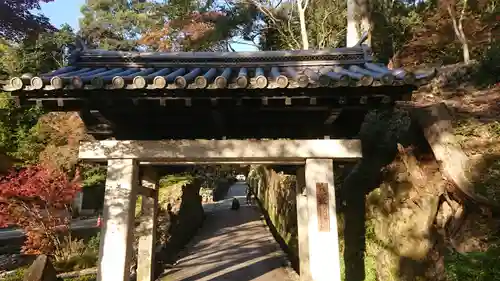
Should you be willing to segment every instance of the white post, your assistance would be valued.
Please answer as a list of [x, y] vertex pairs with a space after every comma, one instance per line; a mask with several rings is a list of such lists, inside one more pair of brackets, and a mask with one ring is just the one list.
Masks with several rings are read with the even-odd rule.
[[335, 196], [333, 170], [333, 159], [306, 159], [305, 171], [307, 200], [308, 204], [309, 220], [308, 227], [310, 262], [311, 275], [314, 281], [341, 281], [340, 264], [340, 260], [337, 223], [335, 203]]
[[73, 203], [72, 208], [74, 212], [75, 212], [79, 215], [81, 214], [83, 205], [83, 198], [84, 194], [83, 189], [82, 191], [78, 192], [75, 197], [73, 201]]
[[305, 179], [305, 171], [304, 167], [297, 168], [296, 177], [297, 181], [296, 186], [296, 203], [297, 215], [298, 237], [298, 243], [300, 275], [300, 281], [312, 281], [310, 269], [309, 256], [308, 220], [308, 205], [307, 196], [303, 192], [305, 189], [306, 184]]
[[158, 178], [154, 167], [149, 166], [145, 168], [142, 179], [142, 189], [147, 189], [147, 191], [142, 193], [142, 205], [141, 207], [142, 211], [140, 229], [140, 236], [138, 246], [138, 255], [137, 280], [144, 281], [154, 281], [154, 265], [155, 261], [154, 257], [155, 253], [156, 231], [156, 222], [158, 206]]
[[138, 166], [136, 161], [131, 159], [117, 159], [108, 161], [108, 165], [105, 192], [103, 218], [103, 228], [101, 231], [100, 260], [97, 278], [98, 281], [129, 281], [130, 273], [129, 267], [132, 255], [132, 249], [134, 218], [135, 205], [138, 180]]

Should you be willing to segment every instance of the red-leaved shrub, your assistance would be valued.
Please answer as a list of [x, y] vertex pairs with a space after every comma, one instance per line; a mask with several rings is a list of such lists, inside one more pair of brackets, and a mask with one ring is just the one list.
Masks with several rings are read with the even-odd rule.
[[0, 179], [0, 227], [14, 225], [22, 228], [27, 236], [22, 251], [27, 254], [51, 254], [62, 245], [58, 234], [68, 229], [71, 218], [71, 204], [76, 194], [81, 188], [78, 172], [71, 180], [63, 171], [43, 165], [33, 165], [18, 171], [14, 171]]

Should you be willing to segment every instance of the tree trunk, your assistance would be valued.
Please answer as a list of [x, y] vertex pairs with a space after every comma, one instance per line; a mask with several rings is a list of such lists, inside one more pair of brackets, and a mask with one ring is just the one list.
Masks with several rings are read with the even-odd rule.
[[464, 0], [464, 3], [459, 19], [457, 19], [455, 9], [451, 4], [448, 5], [447, 10], [451, 18], [455, 34], [462, 45], [464, 63], [469, 64], [470, 62], [470, 52], [467, 38], [464, 32], [463, 27], [463, 22], [466, 10], [468, 6], [468, 0]]
[[373, 45], [372, 44], [371, 40], [371, 36], [372, 24], [370, 15], [366, 14], [367, 15], [364, 15], [361, 21], [361, 27], [362, 33], [366, 32], [368, 35], [368, 39], [363, 43], [369, 46]]
[[360, 38], [358, 28], [359, 25], [356, 16], [357, 5], [356, 0], [347, 0], [347, 34], [346, 43], [347, 47], [351, 47], [355, 45], [359, 40]]
[[307, 30], [305, 18], [305, 11], [307, 7], [308, 3], [308, 0], [306, 0], [304, 3], [303, 0], [297, 0], [297, 6], [299, 16], [300, 26], [302, 45], [302, 49], [307, 50], [309, 49], [308, 35]]
[[371, 47], [371, 36], [370, 34], [372, 29], [371, 10], [370, 4], [369, 0], [347, 0], [347, 37], [346, 39], [347, 47], [351, 47], [355, 45], [359, 42], [361, 36], [364, 32], [368, 32], [368, 40], [364, 42], [364, 43]]

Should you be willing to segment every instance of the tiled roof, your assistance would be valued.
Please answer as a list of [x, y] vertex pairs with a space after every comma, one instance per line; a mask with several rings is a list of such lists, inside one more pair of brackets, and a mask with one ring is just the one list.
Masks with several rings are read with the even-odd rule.
[[21, 90], [32, 91], [38, 90], [81, 89], [91, 90], [100, 89], [114, 90], [129, 89], [146, 89], [150, 90], [167, 89], [259, 89], [374, 86], [388, 85], [397, 86], [422, 83], [433, 73], [416, 74], [399, 69], [391, 70], [383, 65], [374, 63], [365, 46], [318, 51], [280, 51], [225, 53], [190, 52], [174, 53], [156, 53], [122, 52], [95, 50], [81, 50], [73, 54], [71, 65], [54, 71], [36, 76], [27, 74], [20, 77], [12, 77], [4, 87], [5, 91], [17, 91]]

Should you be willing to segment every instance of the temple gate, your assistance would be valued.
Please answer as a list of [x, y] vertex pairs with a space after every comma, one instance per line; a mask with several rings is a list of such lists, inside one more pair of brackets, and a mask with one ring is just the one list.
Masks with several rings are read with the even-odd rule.
[[37, 105], [52, 111], [78, 111], [88, 130], [98, 141], [81, 144], [79, 156], [82, 160], [108, 162], [105, 198], [104, 225], [101, 234], [99, 281], [128, 281], [135, 199], [137, 194], [144, 194], [143, 212], [149, 218], [143, 222], [138, 254], [138, 281], [153, 281], [153, 273], [157, 199], [155, 165], [173, 165], [225, 163], [304, 165], [305, 169], [298, 169], [299, 188], [297, 198], [301, 279], [319, 281], [340, 280], [339, 252], [332, 161], [354, 161], [361, 157], [361, 142], [354, 138], [369, 107], [392, 107], [395, 101], [408, 100], [417, 85], [426, 82], [433, 73], [413, 73], [402, 70], [392, 70], [373, 62], [370, 49], [361, 42], [355, 47], [316, 51], [274, 51], [226, 53], [220, 52], [150, 53], [91, 50], [82, 45], [72, 54], [70, 66], [37, 76], [28, 74], [10, 79], [3, 89], [10, 92], [20, 106]]

